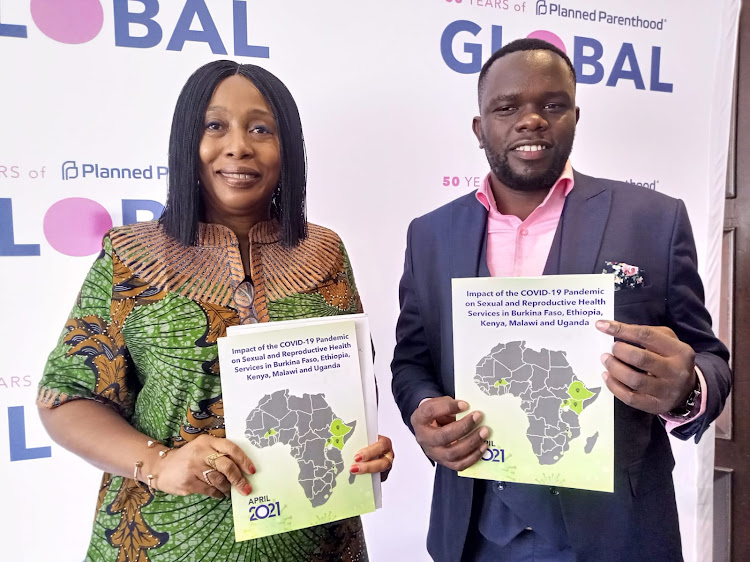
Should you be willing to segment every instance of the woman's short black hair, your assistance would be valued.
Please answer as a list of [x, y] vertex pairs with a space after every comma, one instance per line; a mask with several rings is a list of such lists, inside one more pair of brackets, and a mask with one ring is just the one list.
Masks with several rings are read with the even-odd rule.
[[204, 129], [205, 112], [216, 87], [224, 79], [238, 74], [248, 78], [260, 92], [270, 107], [276, 120], [280, 145], [281, 167], [279, 182], [272, 196], [271, 216], [281, 222], [281, 242], [288, 247], [297, 246], [307, 235], [306, 208], [306, 155], [301, 122], [297, 105], [288, 89], [275, 75], [257, 65], [241, 64], [227, 60], [218, 60], [202, 66], [191, 75], [179, 94], [174, 112], [169, 143], [168, 165], [169, 173], [167, 201], [160, 222], [169, 235], [186, 245], [195, 245], [198, 240], [198, 223], [205, 215], [199, 187], [199, 172], [200, 166], [199, 147]]

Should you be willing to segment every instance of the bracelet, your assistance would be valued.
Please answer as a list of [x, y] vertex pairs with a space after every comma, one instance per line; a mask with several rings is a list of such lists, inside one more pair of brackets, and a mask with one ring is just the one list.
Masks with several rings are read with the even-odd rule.
[[134, 472], [133, 475], [133, 480], [137, 482], [138, 482], [138, 473], [139, 469], [143, 467], [143, 461], [139, 461], [141, 460], [135, 462]]
[[[165, 458], [167, 455], [171, 450], [171, 448], [167, 448], [159, 451], [158, 454], [160, 458]], [[148, 440], [147, 443], [147, 447], [151, 448], [155, 447], [155, 446], [157, 442], [153, 440]]]
[[[146, 475], [147, 482], [146, 482], [149, 492], [155, 496], [156, 488], [152, 485], [157, 475], [151, 474]], [[133, 478], [136, 482], [140, 481], [138, 477], [138, 472], [144, 465], [143, 460], [139, 460], [135, 462], [134, 467]], [[158, 456], [163, 459], [172, 449], [168, 447], [159, 451], [158, 452]], [[154, 448], [157, 442], [153, 440], [147, 440], [147, 448]]]
[[155, 478], [155, 476], [151, 474], [147, 474], [147, 484], [149, 491], [152, 495], [155, 495], [156, 491], [156, 489], [152, 486], [152, 482]]

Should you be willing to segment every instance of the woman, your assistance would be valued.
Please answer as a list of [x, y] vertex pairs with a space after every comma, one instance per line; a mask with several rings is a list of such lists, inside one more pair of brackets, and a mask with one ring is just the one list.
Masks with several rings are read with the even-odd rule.
[[[246, 496], [252, 489], [253, 462], [225, 438], [216, 340], [233, 324], [359, 312], [361, 307], [347, 254], [336, 233], [305, 222], [306, 161], [298, 109], [288, 90], [275, 76], [256, 66], [218, 60], [201, 67], [189, 79], [179, 97], [173, 119], [169, 151], [170, 176], [167, 203], [161, 220], [115, 228], [105, 237], [103, 251], [91, 269], [56, 349], [51, 353], [41, 382], [38, 402], [43, 423], [54, 440], [105, 471], [87, 560], [137, 561], [178, 560], [367, 560], [360, 518], [235, 544], [230, 502], [226, 498], [233, 486]], [[358, 452], [350, 469], [355, 474], [389, 471], [393, 458], [390, 440], [381, 436], [378, 442]]]

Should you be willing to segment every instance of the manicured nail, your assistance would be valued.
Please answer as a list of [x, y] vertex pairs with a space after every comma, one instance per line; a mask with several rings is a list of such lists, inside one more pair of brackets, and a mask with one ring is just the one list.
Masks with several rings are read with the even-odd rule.
[[469, 407], [468, 403], [464, 401], [458, 401], [458, 405], [459, 411], [464, 411], [468, 409]]
[[354, 458], [355, 462], [361, 462], [363, 457], [362, 456], [363, 455], [359, 454], [360, 453], [356, 454]]
[[243, 488], [243, 493], [244, 495], [248, 495], [251, 493], [252, 489], [251, 485], [250, 484], [246, 484]]
[[482, 427], [479, 432], [479, 436], [483, 439], [487, 439], [489, 436], [490, 432], [488, 428], [486, 427]]
[[610, 322], [602, 320], [600, 320], [595, 323], [597, 329], [604, 332], [608, 331], [610, 327]]
[[480, 412], [477, 411], [472, 413], [472, 417], [475, 423], [479, 423], [482, 419], [482, 417], [483, 417], [481, 412]]
[[350, 467], [350, 472], [354, 474], [355, 474], [359, 473], [360, 469], [359, 466], [355, 465], [352, 465], [351, 469]]
[[251, 466], [250, 469], [250, 474], [253, 474], [253, 476], [256, 472], [256, 470], [254, 466]]

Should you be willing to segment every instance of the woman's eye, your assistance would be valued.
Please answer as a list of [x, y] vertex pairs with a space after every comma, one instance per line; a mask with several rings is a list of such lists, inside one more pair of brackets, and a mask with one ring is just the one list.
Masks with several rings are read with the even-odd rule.
[[217, 121], [210, 121], [206, 123], [205, 128], [208, 130], [216, 131], [221, 129], [221, 123]]
[[256, 125], [252, 127], [251, 127], [250, 131], [254, 133], [265, 134], [270, 134], [271, 130], [267, 127], [263, 125]]

